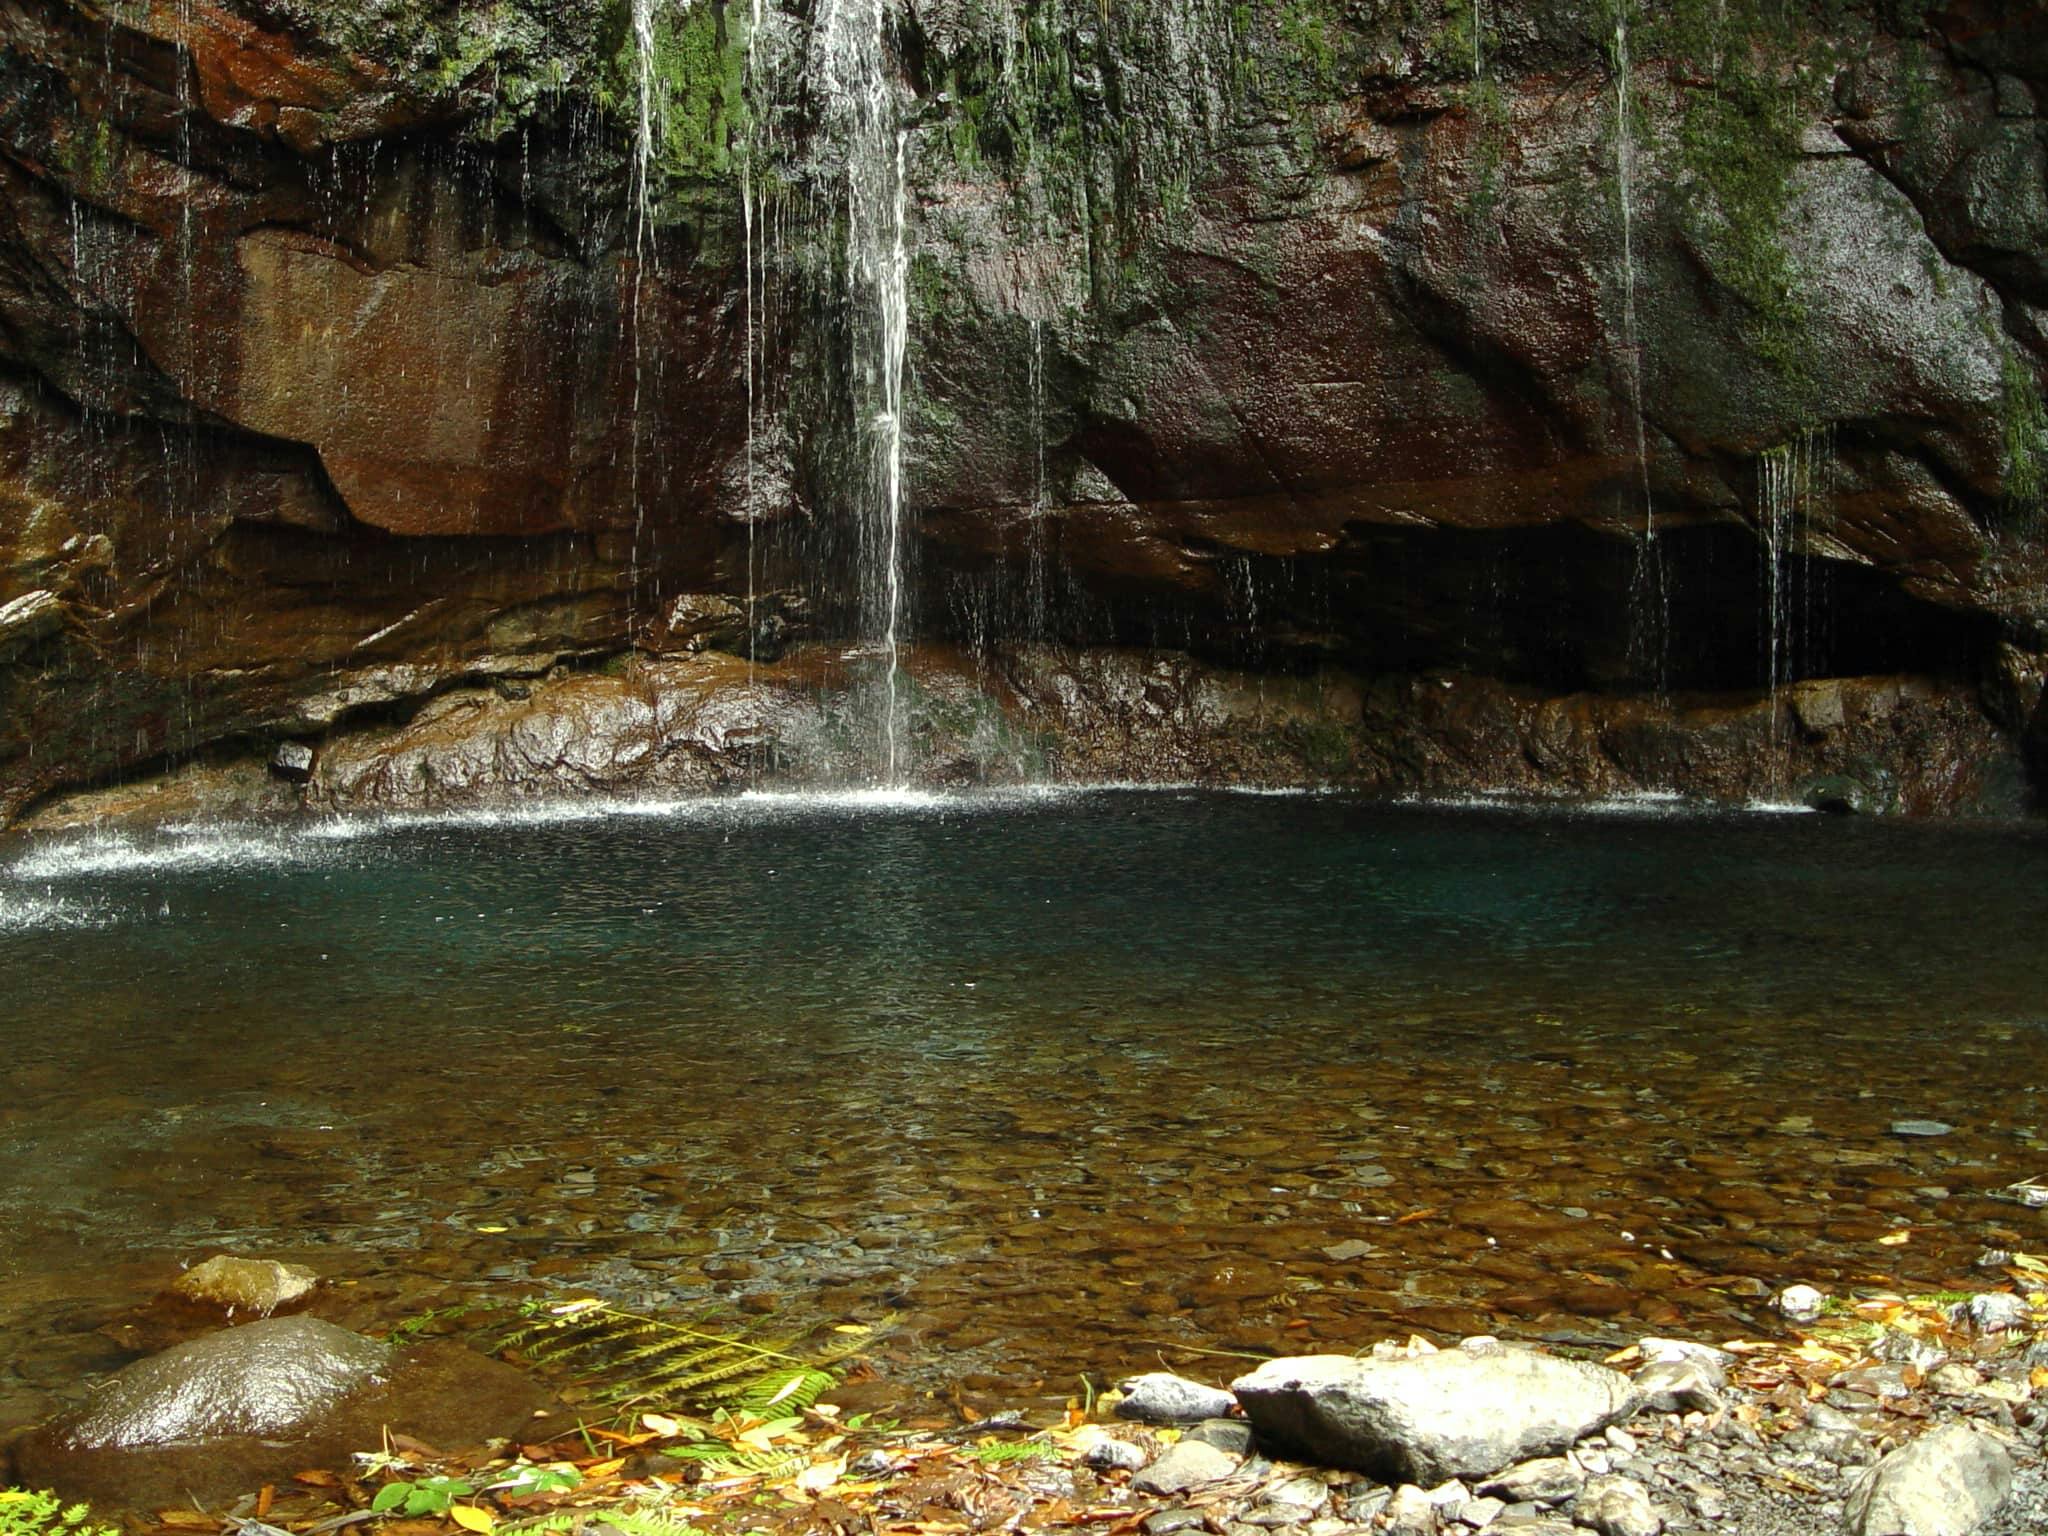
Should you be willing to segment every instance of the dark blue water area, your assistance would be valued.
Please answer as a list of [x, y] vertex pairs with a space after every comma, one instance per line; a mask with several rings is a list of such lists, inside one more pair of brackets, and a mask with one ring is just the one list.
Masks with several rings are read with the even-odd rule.
[[[1193, 1347], [1257, 1347], [1289, 1326], [1345, 1348], [1395, 1328], [1763, 1327], [1757, 1294], [1783, 1277], [1951, 1282], [1988, 1242], [2048, 1243], [2039, 1217], [2000, 1192], [2048, 1168], [2038, 1089], [2048, 1065], [2048, 837], [2040, 830], [1697, 813], [1667, 803], [1595, 809], [1398, 806], [1335, 797], [1101, 791], [978, 798], [823, 796], [56, 838], [0, 848], [0, 1221], [0, 1322], [58, 1305], [77, 1328], [151, 1290], [168, 1266], [222, 1247], [304, 1257], [401, 1305], [451, 1290], [541, 1279], [678, 1302], [748, 1291], [907, 1311], [897, 1370], [1039, 1377], [1110, 1366], [1132, 1331]], [[1889, 1132], [1905, 1116], [1953, 1123], [1952, 1136], [1914, 1141]], [[13, 1369], [37, 1391], [58, 1374], [24, 1345]], [[1375, 1255], [1337, 1263], [1323, 1250], [1357, 1238]]]

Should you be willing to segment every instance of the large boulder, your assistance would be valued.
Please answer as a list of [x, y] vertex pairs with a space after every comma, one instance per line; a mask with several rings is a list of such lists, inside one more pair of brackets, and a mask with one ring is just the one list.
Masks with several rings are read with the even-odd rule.
[[2004, 1446], [1990, 1435], [1965, 1424], [1951, 1422], [1887, 1455], [1859, 1481], [1846, 1502], [1847, 1526], [1853, 1536], [1966, 1536], [1991, 1517], [2011, 1494], [2014, 1463]]
[[15, 1447], [15, 1478], [27, 1486], [52, 1488], [68, 1499], [85, 1499], [104, 1512], [216, 1503], [309, 1468], [345, 1465], [353, 1452], [377, 1448], [390, 1430], [448, 1449], [503, 1438], [539, 1438], [533, 1422], [554, 1409], [544, 1393], [522, 1373], [457, 1346], [435, 1342], [401, 1349], [312, 1318], [297, 1316], [255, 1322], [209, 1334], [137, 1362], [100, 1383], [81, 1406], [30, 1433]]
[[1451, 1478], [1484, 1479], [1519, 1461], [1563, 1451], [1578, 1439], [1630, 1414], [1637, 1400], [1629, 1380], [1611, 1369], [1499, 1344], [1470, 1341], [1462, 1348], [1414, 1357], [1382, 1360], [1319, 1356], [1273, 1360], [1232, 1384], [1262, 1443], [1394, 1481], [1432, 1486]]

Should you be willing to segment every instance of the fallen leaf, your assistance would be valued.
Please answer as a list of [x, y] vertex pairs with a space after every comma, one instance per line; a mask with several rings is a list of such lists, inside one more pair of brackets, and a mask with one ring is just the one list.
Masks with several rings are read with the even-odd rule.
[[160, 1525], [171, 1529], [215, 1532], [219, 1530], [222, 1523], [219, 1517], [197, 1510], [158, 1510], [156, 1517]]
[[1906, 1245], [1910, 1240], [1911, 1235], [1910, 1230], [1902, 1229], [1877, 1239], [1877, 1243], [1882, 1246], [1895, 1247]]
[[794, 1481], [796, 1488], [806, 1493], [816, 1495], [829, 1491], [837, 1485], [846, 1468], [847, 1460], [843, 1455], [813, 1464], [798, 1474]]
[[265, 1484], [259, 1489], [255, 1512], [256, 1518], [260, 1520], [267, 1517], [273, 1505], [276, 1492], [275, 1484]]
[[[625, 1448], [635, 1448], [649, 1443], [666, 1435], [673, 1435], [680, 1432], [680, 1427], [668, 1430], [654, 1430], [649, 1426], [650, 1432], [634, 1435], [593, 1427], [587, 1428], [587, 1433], [612, 1445]], [[648, 1419], [662, 1417], [658, 1415], [644, 1415], [643, 1424]]]
[[304, 1486], [322, 1488], [331, 1488], [340, 1486], [340, 1478], [333, 1472], [323, 1469], [310, 1469], [293, 1474], [292, 1481]]
[[1424, 1220], [1439, 1213], [1440, 1207], [1427, 1207], [1412, 1211], [1396, 1219], [1393, 1224], [1397, 1226], [1403, 1226]]
[[450, 1518], [459, 1526], [480, 1536], [487, 1536], [494, 1530], [496, 1522], [490, 1511], [479, 1506], [458, 1504], [451, 1507], [448, 1512]]
[[626, 1458], [615, 1458], [598, 1461], [575, 1463], [587, 1480], [596, 1480], [608, 1477], [620, 1470], [626, 1465]]

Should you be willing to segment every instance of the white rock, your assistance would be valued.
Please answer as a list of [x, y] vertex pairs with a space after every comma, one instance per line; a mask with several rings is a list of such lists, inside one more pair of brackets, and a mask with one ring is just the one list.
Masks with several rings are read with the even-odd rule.
[[1507, 1469], [1498, 1477], [1481, 1484], [1480, 1492], [1516, 1503], [1527, 1502], [1556, 1505], [1576, 1497], [1586, 1482], [1585, 1473], [1572, 1461], [1562, 1457], [1545, 1457], [1527, 1461]]
[[1387, 1531], [1396, 1536], [1433, 1536], [1439, 1527], [1439, 1509], [1421, 1488], [1412, 1484], [1405, 1484], [1396, 1489], [1382, 1515]]
[[1773, 1305], [1780, 1314], [1794, 1322], [1812, 1321], [1821, 1315], [1827, 1298], [1822, 1292], [1809, 1285], [1795, 1284], [1784, 1289], [1774, 1298]]
[[1573, 1509], [1574, 1523], [1605, 1536], [1660, 1536], [1664, 1523], [1653, 1508], [1647, 1491], [1641, 1485], [1623, 1477], [1602, 1477], [1589, 1482], [1581, 1493]]
[[1482, 1352], [1457, 1349], [1407, 1359], [1365, 1360], [1347, 1356], [1318, 1356], [1270, 1361], [1232, 1384], [1262, 1444], [1300, 1452], [1327, 1465], [1352, 1468], [1395, 1480], [1434, 1484], [1449, 1478], [1485, 1478], [1533, 1456], [1554, 1454], [1633, 1411], [1637, 1397], [1625, 1377], [1604, 1367], [1503, 1346]]
[[1852, 1536], [1966, 1536], [1993, 1515], [2011, 1493], [2014, 1464], [2005, 1447], [1992, 1436], [1963, 1423], [1948, 1423], [1886, 1456], [1857, 1482], [1846, 1503], [1847, 1523]]

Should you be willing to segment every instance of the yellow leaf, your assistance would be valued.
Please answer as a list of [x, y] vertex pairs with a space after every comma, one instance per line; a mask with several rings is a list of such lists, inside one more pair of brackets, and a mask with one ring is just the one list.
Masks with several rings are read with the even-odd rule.
[[448, 1512], [451, 1519], [465, 1530], [487, 1536], [495, 1529], [495, 1518], [489, 1510], [476, 1506], [459, 1504], [451, 1507]]
[[501, 1234], [510, 1231], [508, 1226], [501, 1224], [479, 1224], [475, 1229], [478, 1233], [489, 1234]]
[[832, 1331], [842, 1334], [855, 1335], [865, 1335], [872, 1331], [871, 1327], [865, 1325], [847, 1324], [835, 1325]]
[[1902, 1229], [1879, 1238], [1877, 1241], [1880, 1246], [1896, 1247], [1905, 1245], [1910, 1241], [1911, 1231]]
[[596, 1462], [582, 1468], [586, 1480], [596, 1480], [608, 1477], [626, 1465], [626, 1458], [616, 1458]]

